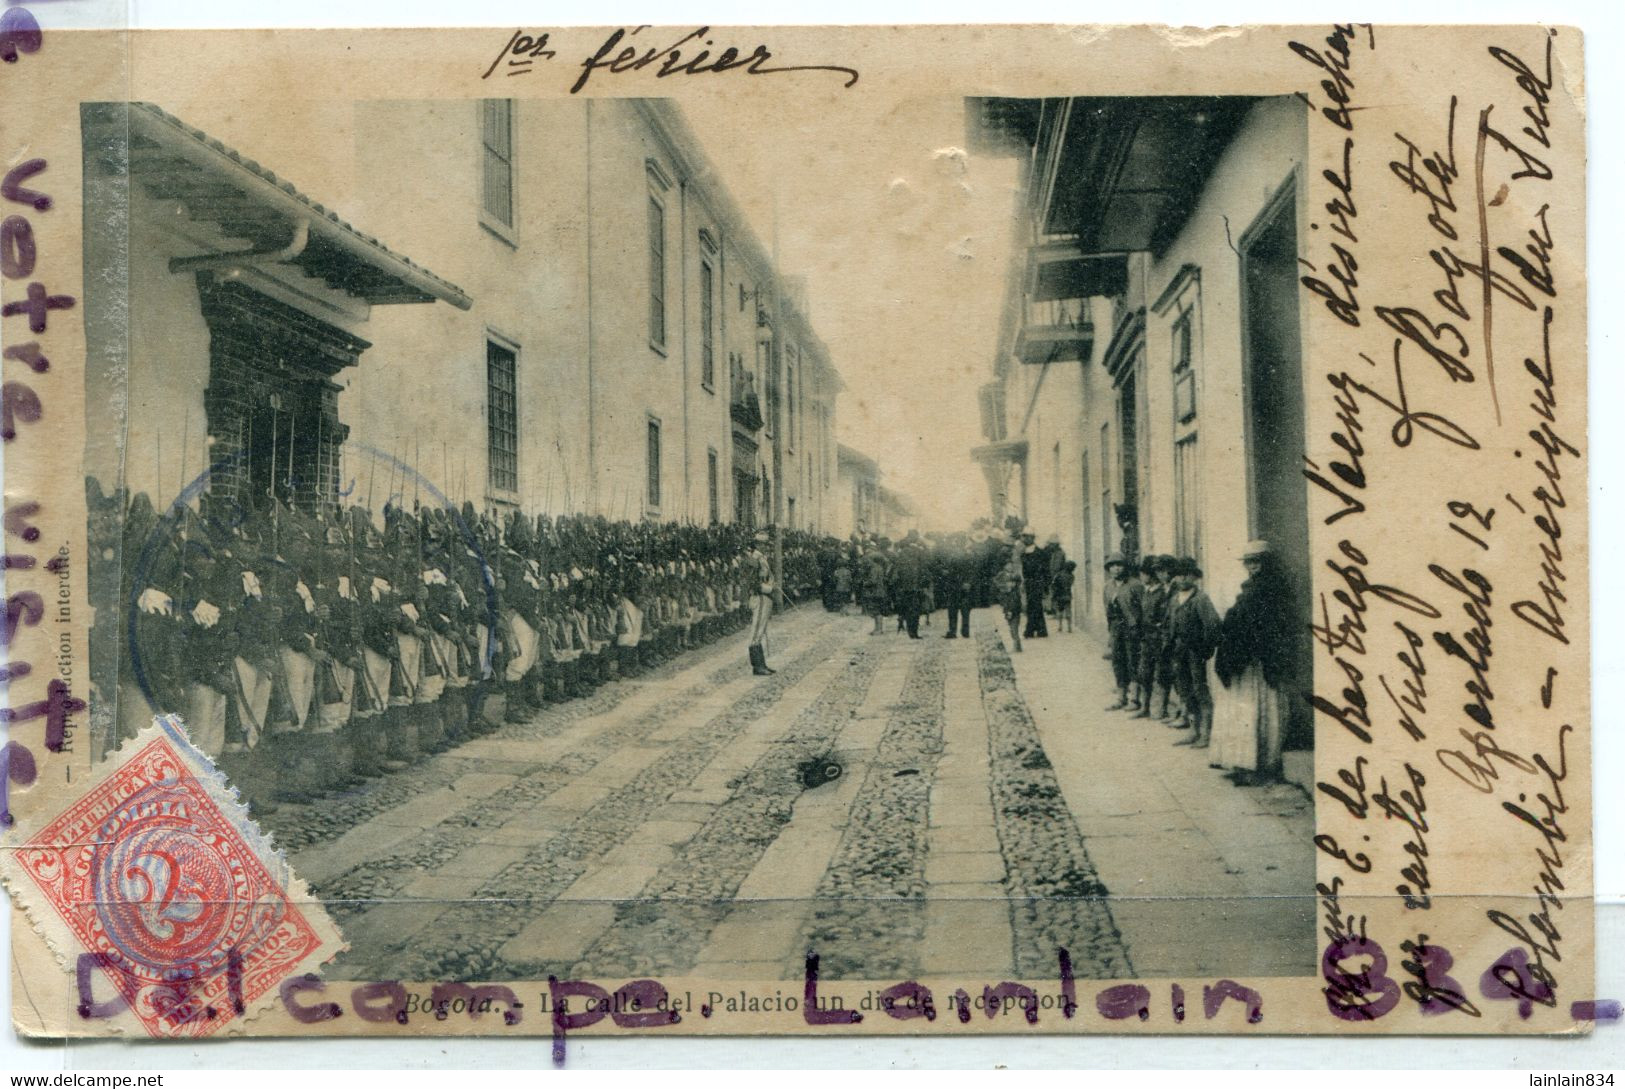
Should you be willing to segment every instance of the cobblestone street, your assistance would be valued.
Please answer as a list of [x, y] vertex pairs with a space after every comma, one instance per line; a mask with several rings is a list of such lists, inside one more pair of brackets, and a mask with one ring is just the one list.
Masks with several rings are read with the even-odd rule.
[[[738, 635], [629, 682], [618, 683], [342, 795], [282, 808], [262, 821], [336, 918], [352, 948], [330, 970], [343, 978], [443, 979], [708, 975], [714, 979], [799, 979], [806, 950], [820, 953], [825, 976], [882, 979], [972, 972], [992, 977], [1053, 975], [1057, 945], [1069, 948], [1078, 977], [1299, 974], [1314, 968], [1312, 804], [1298, 786], [1234, 787], [1163, 725], [1100, 711], [1111, 695], [1098, 645], [1085, 635], [1058, 635], [1010, 656], [988, 610], [976, 615], [972, 640], [943, 640], [940, 614], [919, 642], [891, 633], [870, 637], [870, 621], [805, 606], [775, 620], [772, 678], [752, 678]], [[833, 752], [846, 770], [835, 782], [806, 790], [797, 765]]]

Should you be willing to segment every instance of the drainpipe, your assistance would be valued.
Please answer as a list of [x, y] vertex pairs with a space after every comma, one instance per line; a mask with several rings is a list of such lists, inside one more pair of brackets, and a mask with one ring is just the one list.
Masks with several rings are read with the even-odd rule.
[[679, 270], [681, 317], [681, 387], [683, 486], [683, 506], [682, 521], [689, 523], [693, 522], [691, 476], [690, 433], [689, 314], [688, 255], [689, 237], [687, 176], [680, 175], [678, 184], [679, 192], [679, 221], [680, 225]]
[[592, 145], [594, 115], [593, 102], [590, 98], [585, 101], [585, 140], [586, 270], [585, 285], [587, 352], [586, 366], [587, 392], [587, 461], [588, 495], [586, 507], [593, 513], [601, 513], [598, 502], [595, 367], [595, 319], [593, 303], [594, 261], [593, 149]]
[[235, 266], [257, 266], [281, 263], [293, 260], [302, 254], [308, 242], [309, 234], [309, 220], [301, 219], [295, 223], [291, 241], [283, 247], [173, 258], [168, 263], [170, 273], [176, 273]]

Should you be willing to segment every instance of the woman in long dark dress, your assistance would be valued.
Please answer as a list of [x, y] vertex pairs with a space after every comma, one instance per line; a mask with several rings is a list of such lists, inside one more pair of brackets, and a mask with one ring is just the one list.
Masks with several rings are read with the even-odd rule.
[[1214, 767], [1241, 770], [1256, 779], [1271, 779], [1280, 775], [1284, 718], [1281, 687], [1291, 668], [1290, 626], [1294, 615], [1291, 590], [1267, 541], [1250, 541], [1241, 558], [1249, 574], [1222, 622], [1214, 665], [1223, 689], [1216, 693], [1210, 762]]

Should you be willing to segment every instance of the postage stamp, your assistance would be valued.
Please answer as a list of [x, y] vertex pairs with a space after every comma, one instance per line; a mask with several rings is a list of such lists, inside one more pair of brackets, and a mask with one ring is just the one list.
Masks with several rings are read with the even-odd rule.
[[7, 729], [0, 853], [16, 905], [14, 1023], [28, 1035], [485, 1035], [664, 1034], [1173, 1033], [1583, 1034], [1619, 1010], [1597, 991], [1591, 729], [1584, 48], [1566, 27], [1258, 26], [1199, 33], [1160, 27], [522, 27], [365, 33], [53, 30], [49, 11], [12, 3], [4, 13], [0, 166], [0, 325], [5, 367]]
[[313, 900], [217, 773], [191, 745], [175, 721], [160, 720], [113, 755], [103, 775], [58, 817], [3, 856], [8, 886], [39, 931], [71, 966], [81, 998], [79, 1013], [86, 1023], [117, 1025], [125, 1010], [153, 1037], [205, 1037], [254, 1015], [285, 981], [325, 962], [342, 949], [338, 934], [320, 903]]

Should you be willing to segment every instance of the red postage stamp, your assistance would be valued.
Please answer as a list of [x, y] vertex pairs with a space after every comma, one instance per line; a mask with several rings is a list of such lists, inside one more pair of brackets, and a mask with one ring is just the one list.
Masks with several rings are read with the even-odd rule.
[[[206, 1037], [247, 1016], [289, 976], [332, 957], [340, 948], [336, 931], [321, 905], [303, 893], [287, 866], [202, 759], [181, 737], [160, 726], [131, 743], [129, 759], [15, 851], [15, 864], [36, 886], [45, 907], [80, 947], [58, 951], [77, 960], [81, 1019], [98, 1022], [128, 1012], [154, 1037]], [[117, 992], [113, 999], [92, 978], [99, 971]]]

